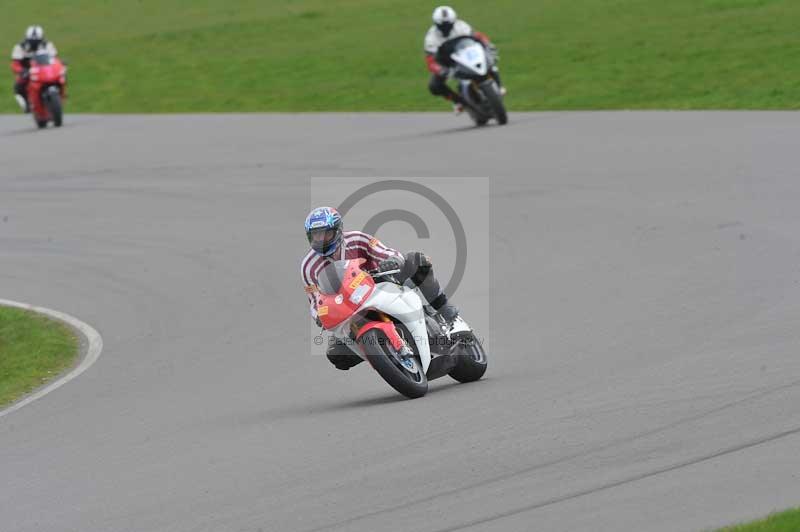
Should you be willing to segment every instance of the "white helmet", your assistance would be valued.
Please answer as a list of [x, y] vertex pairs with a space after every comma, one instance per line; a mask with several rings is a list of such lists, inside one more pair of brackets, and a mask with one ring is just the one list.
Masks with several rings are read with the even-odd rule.
[[29, 48], [35, 50], [39, 47], [44, 40], [44, 32], [41, 26], [33, 25], [28, 27], [25, 33], [25, 41]]
[[454, 9], [449, 6], [439, 6], [434, 9], [432, 17], [434, 23], [442, 34], [446, 37], [448, 37], [453, 28], [453, 27], [457, 20], [457, 15]]

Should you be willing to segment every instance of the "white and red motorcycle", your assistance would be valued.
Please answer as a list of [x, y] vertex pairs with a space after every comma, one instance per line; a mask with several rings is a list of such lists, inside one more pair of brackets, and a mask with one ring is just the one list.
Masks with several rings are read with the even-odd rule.
[[476, 381], [482, 377], [487, 367], [487, 359], [483, 346], [472, 330], [464, 321], [459, 319], [454, 327], [448, 328], [436, 311], [426, 305], [416, 289], [400, 285], [392, 278], [400, 271], [370, 272], [361, 269], [365, 259], [333, 261], [318, 274], [317, 312], [322, 326], [372, 366], [388, 384], [406, 397], [415, 398], [425, 395], [428, 388], [428, 381], [448, 375], [460, 382]]

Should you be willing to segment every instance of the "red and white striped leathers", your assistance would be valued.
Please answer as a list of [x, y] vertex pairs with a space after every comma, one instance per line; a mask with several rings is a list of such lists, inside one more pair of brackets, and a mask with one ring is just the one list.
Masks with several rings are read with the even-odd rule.
[[317, 280], [319, 272], [326, 266], [337, 260], [364, 258], [367, 262], [361, 267], [366, 270], [376, 269], [382, 260], [395, 257], [402, 266], [404, 260], [403, 255], [396, 250], [386, 247], [376, 238], [369, 234], [358, 231], [343, 232], [343, 239], [341, 247], [334, 252], [330, 257], [323, 257], [311, 249], [301, 262], [301, 276], [309, 302], [312, 319], [317, 317], [315, 292], [317, 291]]

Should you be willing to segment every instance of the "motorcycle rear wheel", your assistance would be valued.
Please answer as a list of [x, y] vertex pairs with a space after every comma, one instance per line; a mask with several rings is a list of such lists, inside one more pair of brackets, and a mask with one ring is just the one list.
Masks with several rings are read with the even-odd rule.
[[368, 362], [385, 381], [400, 394], [412, 399], [422, 397], [427, 393], [428, 387], [427, 377], [422, 369], [419, 359], [415, 356], [403, 361], [384, 333], [377, 329], [371, 329], [361, 337], [360, 343]]
[[465, 383], [477, 381], [483, 376], [486, 371], [488, 363], [486, 353], [480, 341], [474, 335], [470, 334], [460, 338], [458, 347], [459, 351], [457, 365], [449, 372], [449, 376], [459, 382]]

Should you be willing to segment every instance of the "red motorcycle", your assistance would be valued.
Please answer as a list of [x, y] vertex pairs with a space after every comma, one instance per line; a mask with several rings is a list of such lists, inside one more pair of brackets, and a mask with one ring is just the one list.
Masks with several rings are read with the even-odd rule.
[[63, 125], [63, 101], [66, 95], [66, 75], [67, 67], [61, 62], [59, 58], [46, 52], [39, 52], [31, 60], [28, 73], [29, 81], [27, 86], [29, 107], [36, 123], [39, 128], [45, 128], [50, 120], [57, 128]]

